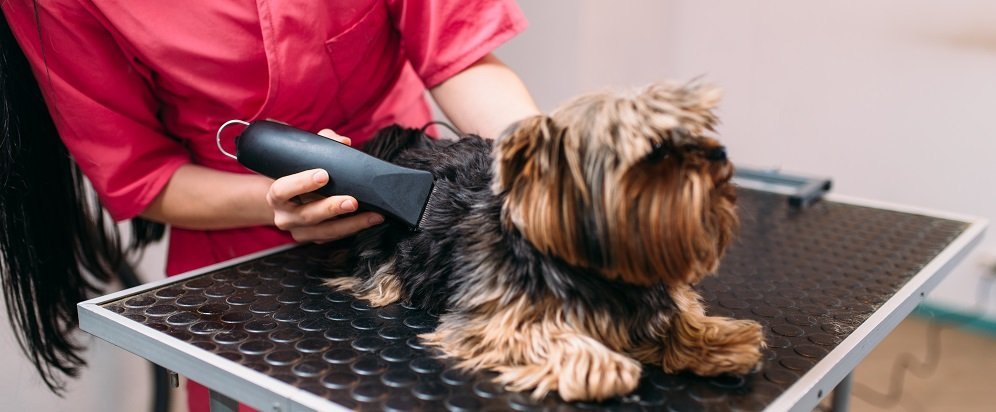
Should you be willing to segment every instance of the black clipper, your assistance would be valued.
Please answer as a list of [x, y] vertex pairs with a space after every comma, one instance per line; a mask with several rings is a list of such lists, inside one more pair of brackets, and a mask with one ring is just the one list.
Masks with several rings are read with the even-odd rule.
[[[369, 155], [359, 150], [325, 137], [276, 122], [262, 120], [249, 123], [238, 121], [229, 121], [218, 130], [218, 146], [221, 151], [255, 172], [275, 179], [307, 170], [319, 168], [327, 170], [330, 181], [316, 192], [325, 196], [340, 195], [351, 195], [358, 201], [360, 210], [374, 211], [403, 222], [414, 230], [418, 228], [433, 190], [433, 177], [430, 172], [398, 166]], [[221, 147], [221, 130], [234, 123], [239, 123], [247, 126], [235, 140], [236, 154], [232, 155]]]

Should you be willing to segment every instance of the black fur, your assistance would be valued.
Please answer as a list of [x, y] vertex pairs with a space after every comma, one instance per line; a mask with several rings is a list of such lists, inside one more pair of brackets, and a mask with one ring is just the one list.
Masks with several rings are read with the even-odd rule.
[[[437, 197], [419, 232], [413, 232], [401, 223], [391, 222], [358, 234], [353, 247], [353, 276], [366, 280], [378, 268], [394, 257], [394, 272], [403, 284], [403, 299], [417, 306], [439, 314], [453, 310], [453, 297], [459, 296], [461, 287], [493, 279], [478, 279], [474, 276], [494, 276], [511, 296], [526, 295], [533, 299], [553, 295], [572, 311], [601, 310], [618, 319], [644, 325], [653, 314], [673, 309], [674, 305], [663, 282], [651, 287], [633, 285], [611, 280], [589, 270], [569, 266], [558, 258], [541, 253], [530, 245], [517, 230], [509, 228], [501, 223], [501, 211], [504, 195], [492, 193], [491, 183], [493, 172], [492, 141], [471, 135], [455, 141], [430, 139], [419, 130], [392, 126], [382, 130], [364, 149], [370, 154], [406, 167], [430, 171], [435, 179]], [[487, 265], [495, 270], [475, 271], [480, 265]], [[645, 328], [634, 328], [636, 334]]]

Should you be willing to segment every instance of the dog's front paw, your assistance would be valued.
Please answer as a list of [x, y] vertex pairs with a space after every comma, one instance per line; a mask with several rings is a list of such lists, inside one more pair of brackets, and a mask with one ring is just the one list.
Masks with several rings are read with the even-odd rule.
[[[559, 395], [566, 401], [595, 400], [604, 400], [631, 393], [638, 386], [642, 371], [642, 365], [635, 360], [628, 357], [613, 353], [611, 358], [603, 360], [593, 359], [584, 360], [578, 364], [566, 365], [560, 380], [558, 388]], [[590, 367], [586, 369], [585, 362], [591, 362]]]
[[551, 348], [562, 353], [553, 353], [544, 363], [516, 366], [506, 366], [495, 368], [500, 374], [495, 380], [504, 384], [512, 391], [531, 391], [534, 398], [541, 398], [551, 391], [556, 390], [561, 398], [567, 401], [580, 401], [603, 400], [630, 393], [637, 387], [642, 373], [642, 365], [633, 359], [612, 351], [599, 344], [587, 346], [583, 338], [579, 338], [578, 346], [568, 345]]
[[701, 376], [714, 376], [726, 373], [746, 374], [756, 370], [760, 367], [764, 345], [763, 329], [760, 324], [754, 321], [714, 317], [705, 317], [691, 322], [678, 322], [670, 335], [664, 352], [663, 363], [664, 370], [671, 373], [687, 370]]

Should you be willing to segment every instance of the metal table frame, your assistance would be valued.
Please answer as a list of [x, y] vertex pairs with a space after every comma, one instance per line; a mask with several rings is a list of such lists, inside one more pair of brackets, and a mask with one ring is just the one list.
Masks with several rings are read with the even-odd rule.
[[[296, 245], [289, 245], [263, 251], [151, 283], [82, 302], [78, 304], [81, 329], [148, 360], [210, 387], [212, 411], [237, 411], [237, 401], [262, 411], [284, 412], [303, 411], [337, 411], [346, 409], [328, 400], [193, 346], [105, 309], [100, 305], [216, 270], [289, 249]], [[841, 402], [847, 399], [850, 375], [862, 359], [890, 333], [925, 297], [981, 240], [988, 223], [986, 220], [968, 216], [831, 194], [824, 198], [829, 201], [966, 222], [969, 226], [867, 319], [814, 366], [769, 405], [766, 410], [810, 411], [837, 386], [834, 401]], [[846, 403], [836, 405], [846, 408]]]
[[87, 332], [134, 354], [205, 385], [211, 390], [211, 410], [224, 411], [234, 411], [238, 410], [235, 400], [261, 411], [285, 412], [308, 411], [344, 411], [348, 410], [311, 393], [225, 359], [109, 311], [100, 305], [227, 267], [290, 249], [297, 245], [286, 245], [262, 251], [147, 284], [136, 288], [128, 289], [79, 303], [80, 328]]

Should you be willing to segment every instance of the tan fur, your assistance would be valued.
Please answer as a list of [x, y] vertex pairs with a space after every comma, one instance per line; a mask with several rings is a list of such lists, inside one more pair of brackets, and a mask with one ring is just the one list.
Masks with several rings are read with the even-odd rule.
[[351, 292], [357, 297], [369, 301], [373, 307], [380, 307], [388, 305], [398, 301], [402, 298], [401, 282], [391, 271], [393, 264], [393, 259], [376, 270], [368, 279], [364, 280], [354, 277], [343, 277], [330, 279], [326, 281], [326, 285], [335, 289], [344, 291]]
[[[426, 344], [439, 347], [443, 352], [460, 360], [457, 366], [469, 370], [490, 369], [499, 373], [495, 380], [516, 391], [531, 390], [534, 397], [541, 397], [555, 389], [564, 400], [601, 400], [628, 393], [637, 385], [641, 371], [640, 362], [660, 365], [666, 372], [673, 373], [687, 370], [703, 376], [713, 376], [725, 373], [748, 373], [760, 365], [763, 336], [760, 325], [752, 321], [707, 316], [696, 292], [689, 287], [678, 287], [671, 294], [681, 310], [671, 318], [662, 314], [644, 331], [629, 330], [624, 322], [616, 322], [604, 314], [594, 313], [582, 314], [566, 310], [551, 298], [538, 304], [520, 296], [506, 305], [478, 301], [481, 311], [473, 315], [443, 315], [439, 326], [434, 332], [420, 335]], [[650, 338], [634, 341], [632, 336], [647, 334]]]
[[724, 373], [747, 374], [760, 365], [761, 350], [764, 346], [762, 326], [755, 321], [706, 316], [698, 294], [689, 287], [679, 287], [672, 290], [672, 296], [679, 309], [666, 336], [660, 361], [665, 371], [673, 373], [686, 370], [702, 376], [714, 376]]
[[399, 279], [393, 275], [384, 275], [382, 280], [366, 294], [360, 296], [360, 298], [365, 299], [371, 302], [372, 306], [377, 307], [385, 306], [399, 301], [401, 297], [401, 284]]
[[[552, 300], [538, 304], [520, 296], [509, 305], [491, 306], [494, 310], [484, 311], [471, 316], [443, 315], [439, 327], [433, 332], [419, 336], [428, 344], [437, 346], [448, 355], [461, 359], [457, 367], [474, 370], [491, 369], [499, 373], [495, 380], [508, 386], [510, 390], [520, 391], [532, 389], [532, 395], [538, 399], [555, 389], [564, 400], [601, 400], [632, 391], [638, 383], [642, 366], [633, 359], [619, 353], [605, 344], [626, 343], [600, 340], [597, 336], [613, 336], [619, 340], [622, 335], [608, 322], [586, 322], [565, 311]], [[596, 327], [602, 331], [585, 330], [589, 327]]]
[[333, 289], [342, 291], [346, 292], [350, 292], [354, 290], [361, 282], [360, 278], [352, 277], [339, 277], [325, 280], [325, 285]]
[[[577, 151], [563, 150], [564, 146], [576, 143], [576, 139], [570, 139], [566, 131], [555, 124], [552, 119], [544, 116], [539, 116], [521, 121], [515, 132], [497, 143], [495, 154], [496, 176], [494, 189], [511, 188], [503, 210], [508, 225], [519, 228], [535, 247], [545, 252], [559, 256], [571, 264], [579, 264], [585, 261], [584, 254], [575, 243], [582, 235], [576, 231], [579, 215], [577, 194], [583, 197], [588, 194], [580, 162], [576, 157]], [[545, 230], [557, 227], [557, 231]]]

